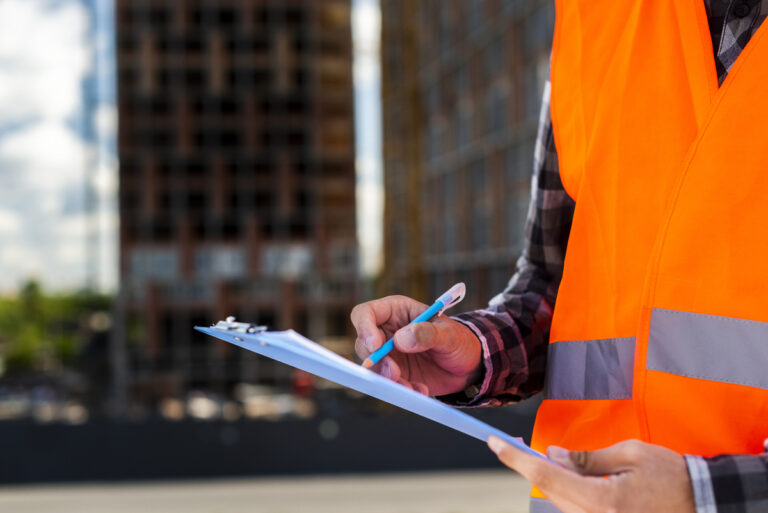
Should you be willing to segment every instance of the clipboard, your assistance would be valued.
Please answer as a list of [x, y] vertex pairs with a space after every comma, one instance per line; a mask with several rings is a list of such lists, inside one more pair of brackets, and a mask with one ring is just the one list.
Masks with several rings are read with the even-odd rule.
[[265, 327], [235, 321], [232, 316], [210, 327], [194, 327], [198, 331], [259, 354], [376, 398], [456, 430], [484, 442], [492, 435], [498, 437], [532, 455], [547, 459], [544, 455], [530, 448], [519, 438], [514, 437], [460, 410], [394, 382], [335, 353], [292, 330], [282, 331], [267, 331]]

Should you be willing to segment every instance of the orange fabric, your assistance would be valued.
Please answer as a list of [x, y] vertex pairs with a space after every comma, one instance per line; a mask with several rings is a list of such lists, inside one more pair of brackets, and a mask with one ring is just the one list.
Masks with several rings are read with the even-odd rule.
[[768, 321], [768, 200], [768, 141], [764, 129], [768, 114], [768, 38], [765, 23], [755, 34], [719, 90], [704, 4], [699, 0], [665, 2], [598, 0], [558, 0], [551, 70], [552, 86], [551, 111], [563, 185], [577, 203], [549, 342], [636, 337], [633, 399], [571, 401], [545, 399], [537, 417], [532, 447], [542, 450], [553, 443], [571, 449], [593, 449], [636, 437], [686, 453], [709, 455], [726, 452], [757, 453], [767, 435], [768, 392], [757, 388], [714, 382], [645, 370], [650, 309], [659, 308]]
[[[656, 258], [652, 265], [647, 292], [647, 306], [680, 310], [768, 322], [768, 240], [766, 236], [768, 177], [768, 146], [765, 130], [768, 108], [765, 92], [768, 79], [768, 37], [763, 25], [743, 51], [720, 89], [714, 96], [683, 168], [657, 241]], [[765, 418], [768, 411], [768, 395], [765, 391], [745, 386], [719, 384], [648, 371], [638, 393], [644, 407], [640, 412], [650, 441], [698, 454], [737, 453], [762, 452], [762, 441], [768, 434]], [[691, 417], [699, 424], [698, 432], [686, 437]], [[680, 426], [674, 430], [664, 428], [662, 422]], [[734, 126], [739, 126], [740, 138], [732, 137]], [[724, 344], [737, 344], [739, 340], [724, 340]], [[647, 343], [639, 347], [644, 358]], [[739, 144], [741, 151], [733, 151], [733, 144]]]
[[[547, 445], [555, 445], [575, 450], [595, 450], [604, 446], [606, 440], [618, 442], [627, 438], [636, 438], [640, 436], [637, 427], [636, 417], [632, 400], [545, 400], [537, 412], [537, 436], [547, 440]], [[579, 419], [579, 422], [572, 422], [563, 428], [563, 419]], [[596, 424], [600, 426], [600, 437], [594, 437]], [[537, 450], [545, 450], [547, 447], [537, 447]]]

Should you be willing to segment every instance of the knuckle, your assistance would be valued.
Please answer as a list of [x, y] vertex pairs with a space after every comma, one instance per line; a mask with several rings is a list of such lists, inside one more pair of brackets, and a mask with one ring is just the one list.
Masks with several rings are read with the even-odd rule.
[[644, 443], [636, 439], [632, 439], [625, 442], [623, 442], [623, 450], [628, 457], [632, 459], [636, 459], [640, 457], [643, 453]]
[[373, 310], [369, 302], [356, 305], [352, 310], [350, 315], [350, 319], [354, 327], [357, 328], [369, 324], [373, 321], [375, 324], [375, 318], [373, 314]]
[[360, 340], [359, 338], [355, 340], [354, 348], [357, 355], [358, 356], [363, 359], [368, 357], [370, 354], [363, 344], [361, 338]]
[[400, 307], [407, 307], [409, 303], [413, 302], [414, 300], [408, 296], [402, 295], [391, 295], [382, 299], [382, 301], [386, 301], [393, 305]]
[[351, 311], [350, 316], [351, 320], [354, 322], [356, 318], [359, 318], [363, 311], [367, 306], [367, 303], [360, 303], [353, 307]]

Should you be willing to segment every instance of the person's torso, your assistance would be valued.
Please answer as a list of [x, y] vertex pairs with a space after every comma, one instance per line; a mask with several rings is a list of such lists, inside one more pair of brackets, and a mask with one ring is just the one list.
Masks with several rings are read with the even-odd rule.
[[553, 443], [571, 449], [595, 449], [629, 438], [640, 438], [685, 453], [710, 455], [722, 452], [759, 453], [768, 430], [760, 420], [768, 404], [768, 381], [759, 370], [768, 360], [768, 280], [767, 188], [768, 140], [764, 133], [768, 108], [763, 92], [768, 81], [768, 38], [759, 27], [734, 64], [720, 88], [706, 13], [701, 0], [616, 2], [559, 0], [552, 66], [552, 117], [563, 185], [577, 203], [552, 327], [545, 397], [537, 419], [533, 445], [540, 450]]

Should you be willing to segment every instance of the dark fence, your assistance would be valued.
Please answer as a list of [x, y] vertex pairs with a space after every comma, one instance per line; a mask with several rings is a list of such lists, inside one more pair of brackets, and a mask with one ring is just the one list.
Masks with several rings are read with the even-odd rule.
[[[139, 423], [95, 421], [80, 425], [44, 425], [26, 421], [0, 423], [0, 483], [162, 479], [225, 476], [402, 471], [495, 467], [499, 463], [482, 442], [411, 414], [397, 412], [388, 414], [355, 414], [306, 420], [215, 422], [170, 422], [155, 420]], [[472, 414], [509, 433], [530, 440], [534, 407], [471, 410]]]

